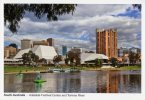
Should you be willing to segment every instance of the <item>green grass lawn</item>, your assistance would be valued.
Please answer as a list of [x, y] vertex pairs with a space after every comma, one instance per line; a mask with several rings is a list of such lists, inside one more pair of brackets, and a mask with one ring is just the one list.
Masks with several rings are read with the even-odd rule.
[[19, 71], [23, 72], [34, 71], [43, 71], [48, 70], [48, 67], [35, 67], [21, 66], [5, 66], [4, 69], [4, 73], [15, 72], [21, 72]]
[[141, 66], [126, 66], [122, 67], [116, 69], [123, 70], [141, 70]]
[[[22, 72], [28, 72], [33, 71], [31, 72], [38, 71], [47, 71], [49, 67], [43, 67], [45, 66], [41, 67], [37, 67], [23, 66], [11, 66], [5, 65], [4, 69], [4, 73], [17, 73], [21, 71]], [[107, 68], [93, 67], [74, 67], [80, 70], [141, 70], [141, 66], [123, 66], [125, 67], [115, 68]], [[73, 68], [68, 66], [67, 66], [65, 67], [56, 67], [59, 68]]]

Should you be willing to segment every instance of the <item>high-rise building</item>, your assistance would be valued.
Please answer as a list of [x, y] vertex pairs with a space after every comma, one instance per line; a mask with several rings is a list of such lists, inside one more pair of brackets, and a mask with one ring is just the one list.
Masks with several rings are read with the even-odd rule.
[[62, 49], [62, 55], [66, 55], [67, 53], [67, 46], [64, 46], [63, 44]]
[[22, 51], [24, 49], [32, 48], [33, 46], [33, 41], [28, 39], [24, 39], [22, 40], [21, 41], [21, 47]]
[[96, 46], [96, 53], [104, 54], [105, 55], [109, 57], [109, 58], [113, 57], [117, 57], [117, 30], [115, 29], [109, 29], [105, 30], [96, 30], [96, 43], [97, 41]]
[[49, 44], [49, 46], [54, 46], [54, 39], [52, 38], [48, 38], [47, 41]]

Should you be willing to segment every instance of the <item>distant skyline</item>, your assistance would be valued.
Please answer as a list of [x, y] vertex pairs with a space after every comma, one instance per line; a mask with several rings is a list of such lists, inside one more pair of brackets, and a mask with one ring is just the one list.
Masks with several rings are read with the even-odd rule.
[[130, 3], [130, 5], [122, 4], [121, 5], [115, 4], [114, 5], [108, 4], [104, 5], [98, 4], [81, 4], [77, 5], [76, 9], [73, 15], [69, 14], [70, 15], [64, 15], [59, 17], [58, 21], [50, 21], [52, 22], [47, 21], [46, 17], [41, 18], [43, 19], [38, 19], [28, 12], [22, 20], [17, 34], [13, 35], [5, 26], [4, 41], [4, 45], [6, 46], [10, 44], [11, 43], [16, 43], [20, 49], [21, 42], [20, 40], [24, 39], [41, 40], [45, 40], [48, 38], [54, 38], [55, 40], [55, 45], [59, 48], [63, 48], [60, 46], [65, 45], [68, 47], [81, 47], [90, 50], [94, 50], [95, 52], [96, 46], [96, 29], [100, 29], [105, 28], [105, 29], [112, 28], [117, 28], [118, 36], [118, 47], [136, 47], [141, 48], [141, 13], [138, 9], [134, 9]]

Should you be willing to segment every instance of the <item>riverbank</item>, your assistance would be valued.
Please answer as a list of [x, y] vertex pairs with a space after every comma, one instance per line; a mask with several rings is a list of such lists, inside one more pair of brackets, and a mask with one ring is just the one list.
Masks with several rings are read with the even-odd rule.
[[[35, 73], [39, 71], [40, 72], [47, 72], [49, 68], [54, 68], [52, 67], [44, 67], [46, 66], [40, 67], [35, 67], [21, 66], [5, 66], [4, 69], [4, 73], [7, 74], [20, 73], [20, 72], [23, 73]], [[115, 68], [107, 68], [93, 67], [74, 67], [80, 70], [93, 71], [100, 71], [103, 70], [101, 71], [106, 70], [115, 70], [113, 71], [117, 70], [115, 71], [120, 70], [141, 70], [141, 67], [139, 66], [123, 66], [125, 67]], [[66, 68], [72, 68], [70, 67], [60, 67], [65, 69]]]
[[125, 66], [121, 67], [118, 67], [114, 68], [116, 67], [108, 68], [96, 68], [86, 67], [82, 70], [95, 70], [93, 71], [97, 70], [95, 71], [100, 70], [115, 70], [113, 71], [117, 70], [115, 71], [119, 70], [117, 71], [122, 70], [141, 70], [141, 66]]

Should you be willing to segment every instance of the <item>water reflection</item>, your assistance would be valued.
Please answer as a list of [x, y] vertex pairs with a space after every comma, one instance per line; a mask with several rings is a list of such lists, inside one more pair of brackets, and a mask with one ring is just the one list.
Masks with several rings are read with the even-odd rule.
[[46, 92], [50, 92], [48, 93], [55, 92], [67, 93], [78, 92], [80, 89], [81, 86], [80, 75], [81, 77], [80, 73], [57, 73], [51, 74], [53, 73], [49, 73], [45, 74], [42, 74], [42, 77], [46, 79], [47, 81], [48, 82], [44, 83], [43, 91]]
[[105, 72], [100, 71], [99, 73], [98, 71], [97, 78], [97, 92], [100, 93], [117, 93], [118, 92], [118, 88], [119, 84], [120, 76], [118, 73], [119, 72], [110, 71], [112, 72], [108, 71], [103, 71]]
[[39, 93], [40, 91], [41, 93], [42, 85], [43, 83], [35, 83], [35, 91]]
[[21, 77], [15, 77], [17, 76], [13, 74], [9, 75], [5, 75], [4, 86], [4, 91], [7, 92], [25, 92], [27, 93], [31, 92], [44, 93], [55, 93], [53, 92], [62, 93], [119, 93], [140, 93], [141, 91], [141, 76], [140, 71], [81, 71], [83, 72], [73, 73], [45, 73], [41, 74], [42, 79], [46, 80], [47, 82], [39, 84], [37, 84], [33, 82], [37, 75], [35, 74], [25, 74]]

